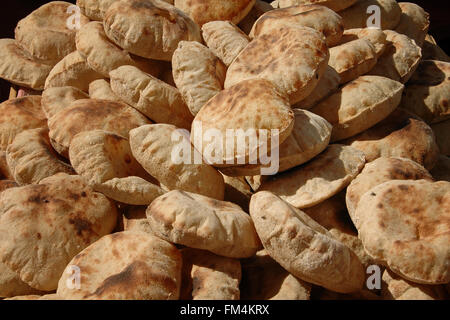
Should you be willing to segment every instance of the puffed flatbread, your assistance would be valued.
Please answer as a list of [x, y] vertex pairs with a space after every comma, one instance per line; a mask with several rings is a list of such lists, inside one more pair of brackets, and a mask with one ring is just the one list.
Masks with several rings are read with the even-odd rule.
[[435, 164], [439, 154], [439, 150], [432, 130], [427, 124], [411, 113], [401, 108], [398, 108], [385, 119], [376, 125], [360, 134], [353, 137], [342, 142], [364, 152], [368, 163], [380, 157], [400, 157], [410, 159], [424, 166], [427, 170], [431, 170]]
[[[176, 247], [161, 239], [143, 232], [126, 231], [105, 236], [85, 249], [70, 261], [58, 284], [57, 294], [68, 300], [176, 300], [179, 296], [181, 281], [182, 256]], [[79, 268], [81, 278], [79, 290], [68, 287], [73, 266]]]
[[42, 108], [48, 120], [49, 119], [58, 112], [68, 107], [73, 102], [77, 100], [84, 99], [88, 99], [89, 95], [77, 88], [69, 86], [63, 87], [54, 87], [46, 89], [42, 93], [42, 98], [41, 102]]
[[449, 211], [450, 199], [450, 182], [443, 181], [433, 182], [422, 180], [392, 180], [379, 185], [371, 189], [363, 195], [355, 212], [357, 218], [359, 235], [368, 254], [386, 265], [394, 272], [406, 279], [415, 282], [425, 284], [444, 284], [449, 282], [450, 276], [450, 271], [448, 267], [450, 262], [450, 249], [448, 245], [450, 241]]
[[402, 11], [402, 13], [399, 25], [394, 30], [399, 33], [404, 34], [415, 41], [418, 46], [422, 47], [424, 41], [429, 29], [430, 25], [430, 17], [428, 13], [422, 8], [416, 4], [408, 2], [399, 2], [399, 5]]
[[254, 222], [256, 229], [265, 249], [272, 258], [293, 275], [307, 282], [322, 286], [331, 290], [344, 293], [353, 292], [362, 289], [364, 278], [364, 271], [361, 263], [353, 251], [332, 237], [327, 230], [318, 224], [303, 212], [293, 207], [275, 195], [269, 192], [259, 192], [252, 196], [250, 207], [250, 214]]
[[117, 217], [117, 210], [114, 203], [88, 186], [81, 177], [61, 173], [41, 180], [40, 184], [9, 189], [0, 194], [0, 260], [19, 275], [21, 279], [33, 288], [45, 291], [52, 291], [56, 289], [59, 278], [70, 260], [83, 249], [103, 236], [110, 233], [116, 225]]
[[357, 2], [359, 0], [277, 0], [279, 8], [283, 8], [288, 7], [295, 5], [305, 5], [312, 4], [324, 6], [329, 8], [337, 12], [341, 11], [351, 6]]
[[225, 89], [229, 88], [244, 80], [253, 79], [265, 79], [271, 81], [281, 93], [288, 96], [292, 105], [308, 96], [314, 89], [326, 70], [329, 57], [328, 49], [322, 34], [314, 29], [303, 27], [282, 27], [275, 33], [265, 34], [253, 40], [238, 56], [228, 68], [225, 83]]
[[259, 17], [255, 23], [249, 35], [252, 38], [259, 37], [264, 34], [276, 34], [278, 29], [282, 27], [297, 26], [309, 27], [320, 32], [325, 36], [327, 46], [332, 47], [338, 43], [344, 30], [342, 19], [339, 15], [332, 10], [323, 6], [317, 5], [297, 5], [286, 8], [271, 10]]
[[118, 1], [112, 4], [108, 9], [104, 18], [104, 26], [105, 32], [109, 39], [114, 42], [120, 47], [135, 55], [150, 59], [170, 61], [174, 52], [178, 45], [179, 41], [185, 40], [202, 42], [201, 34], [199, 26], [180, 10], [169, 4], [163, 1], [157, 0], [136, 0], [132, 1]]

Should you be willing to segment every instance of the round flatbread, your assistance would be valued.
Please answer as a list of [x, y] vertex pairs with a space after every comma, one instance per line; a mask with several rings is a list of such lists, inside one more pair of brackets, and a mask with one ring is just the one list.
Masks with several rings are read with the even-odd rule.
[[278, 29], [282, 27], [297, 26], [309, 27], [320, 32], [325, 36], [327, 46], [332, 47], [338, 43], [343, 33], [344, 29], [341, 17], [331, 9], [318, 5], [296, 5], [285, 8], [272, 10], [260, 16], [255, 23], [249, 35], [252, 38], [259, 37], [264, 34], [272, 34], [277, 33]]
[[20, 185], [33, 184], [38, 184], [42, 179], [60, 173], [74, 174], [74, 170], [70, 165], [62, 160], [51, 145], [47, 128], [38, 128], [24, 131], [17, 135], [13, 141], [8, 147], [6, 151], [7, 162], [15, 181]]
[[118, 1], [112, 4], [107, 11], [104, 18], [104, 26], [105, 32], [108, 38], [127, 51], [141, 57], [158, 60], [171, 61], [172, 55], [181, 40], [202, 42], [201, 34], [199, 26], [180, 10], [169, 4], [163, 1], [157, 0], [133, 0], [131, 1]]
[[384, 77], [374, 76], [361, 76], [340, 88], [337, 92], [322, 101], [311, 109], [312, 112], [326, 119], [333, 127], [331, 139], [332, 142], [341, 140], [355, 135], [366, 130], [384, 119], [397, 108], [400, 103], [404, 86], [398, 82]]
[[275, 194], [288, 203], [297, 208], [306, 208], [314, 206], [338, 193], [342, 190], [357, 176], [364, 166], [365, 162], [365, 158], [363, 153], [353, 148], [341, 145], [330, 145], [326, 150], [309, 162], [303, 165], [278, 175], [271, 177], [262, 183], [261, 187], [257, 190], [264, 191], [269, 191]]
[[184, 129], [190, 129], [191, 124], [193, 117], [182, 97], [178, 89], [132, 66], [122, 66], [117, 69], [110, 72], [111, 80], [110, 84], [113, 91], [118, 97], [146, 116], [158, 123], [168, 123]]
[[92, 99], [110, 100], [113, 101], [120, 101], [119, 97], [112, 91], [110, 84], [107, 80], [103, 79], [99, 79], [94, 81], [89, 84], [89, 97]]
[[[128, 231], [108, 235], [89, 246], [71, 260], [59, 281], [57, 294], [65, 299], [74, 300], [176, 300], [179, 296], [181, 277], [182, 257], [176, 247], [161, 239], [145, 233]], [[80, 289], [69, 287], [74, 266], [80, 273]]]
[[73, 102], [77, 100], [83, 99], [87, 99], [90, 97], [86, 93], [74, 87], [68, 86], [63, 87], [55, 87], [46, 89], [42, 93], [42, 98], [41, 102], [42, 108], [48, 120], [49, 119], [58, 112], [66, 108]]
[[101, 194], [96, 192], [87, 185], [81, 177], [64, 174], [59, 174], [42, 180], [39, 184], [9, 189], [0, 194], [0, 260], [20, 276], [21, 280], [34, 288], [45, 291], [52, 291], [56, 289], [59, 278], [69, 261], [85, 247], [112, 231], [116, 224], [117, 218], [117, 210], [114, 203]]
[[7, 146], [12, 143], [17, 134], [27, 129], [42, 128], [47, 128], [47, 121], [44, 113], [41, 107], [41, 96], [27, 96], [21, 98], [11, 99], [0, 104], [0, 151], [6, 151]]
[[45, 88], [71, 86], [77, 88], [82, 91], [88, 92], [89, 85], [92, 81], [103, 78], [101, 74], [93, 70], [88, 64], [86, 60], [82, 57], [78, 51], [74, 51], [66, 56], [52, 68], [45, 82]]
[[107, 37], [104, 30], [103, 23], [94, 21], [85, 25], [77, 32], [76, 39], [76, 47], [81, 56], [86, 59], [89, 66], [103, 76], [109, 79], [109, 72], [123, 65], [132, 65], [147, 73], [153, 74], [154, 76], [158, 76], [161, 68], [160, 62], [135, 56], [130, 54], [110, 41]]
[[326, 70], [329, 57], [328, 48], [321, 33], [313, 29], [305, 27], [282, 27], [275, 33], [265, 34], [253, 40], [238, 56], [228, 68], [224, 87], [227, 89], [246, 79], [265, 79], [271, 81], [281, 93], [288, 96], [291, 104], [301, 101], [313, 91]]
[[362, 288], [364, 280], [364, 271], [361, 263], [353, 251], [335, 239], [322, 227], [303, 212], [293, 207], [275, 195], [269, 192], [259, 192], [252, 196], [250, 207], [250, 214], [254, 222], [255, 227], [262, 242], [269, 255], [291, 274], [307, 282], [322, 286], [333, 291], [345, 293], [357, 291]]
[[[194, 148], [183, 134], [185, 133], [174, 126], [165, 124], [156, 124], [143, 126], [130, 131], [130, 142], [132, 154], [148, 173], [154, 177], [161, 183], [171, 190], [179, 189], [200, 194], [217, 199], [223, 200], [225, 188], [222, 175], [215, 169], [206, 163], [202, 161], [201, 155]], [[183, 158], [179, 160], [180, 149], [183, 154]]]
[[419, 65], [416, 72], [412, 76], [405, 89], [401, 103], [401, 107], [408, 110], [417, 115], [427, 123], [436, 123], [450, 119], [450, 63], [441, 61], [423, 60]]
[[218, 255], [233, 258], [243, 258], [253, 256], [261, 245], [255, 230], [250, 216], [238, 206], [229, 202], [220, 201], [197, 194], [175, 190], [169, 192], [153, 201], [147, 210], [147, 217], [150, 222], [150, 226], [154, 234], [168, 241], [194, 248], [210, 251]]
[[354, 29], [349, 29], [345, 30], [342, 37], [340, 41], [341, 44], [345, 43], [359, 39], [365, 39], [369, 41], [373, 44], [377, 58], [378, 58], [383, 54], [385, 50], [388, 45], [386, 34], [382, 30], [373, 28], [356, 28]]
[[362, 196], [355, 213], [359, 223], [358, 227], [359, 235], [366, 251], [369, 255], [387, 265], [390, 269], [404, 278], [418, 283], [429, 284], [449, 283], [450, 279], [450, 249], [448, 245], [450, 241], [450, 213], [448, 209], [450, 205], [450, 182], [441, 181], [437, 182], [431, 182], [422, 180], [410, 181], [392, 180], [372, 188]]
[[68, 2], [58, 1], [51, 1], [35, 10], [25, 18], [19, 21], [15, 30], [15, 38], [22, 48], [38, 59], [52, 62], [54, 64], [70, 53], [76, 50], [75, 43], [75, 34], [80, 27], [89, 22], [88, 18], [79, 12], [73, 17], [75, 11], [70, 9], [75, 5]]
[[342, 142], [364, 152], [368, 163], [380, 157], [398, 157], [410, 159], [422, 165], [428, 170], [433, 168], [438, 158], [439, 152], [432, 129], [424, 122], [409, 112], [399, 107], [385, 119], [376, 125], [362, 133]]
[[[221, 167], [242, 165], [252, 162], [256, 164], [256, 157], [266, 154], [268, 149], [278, 147], [274, 144], [281, 144], [291, 134], [294, 124], [294, 114], [286, 97], [280, 94], [272, 83], [266, 80], [254, 79], [241, 82], [234, 86], [222, 91], [210, 100], [206, 104], [195, 117], [191, 132], [191, 141], [196, 148], [210, 164]], [[214, 152], [210, 152], [209, 147], [214, 147]], [[248, 134], [249, 140], [244, 136]], [[210, 141], [213, 135], [214, 140]]]

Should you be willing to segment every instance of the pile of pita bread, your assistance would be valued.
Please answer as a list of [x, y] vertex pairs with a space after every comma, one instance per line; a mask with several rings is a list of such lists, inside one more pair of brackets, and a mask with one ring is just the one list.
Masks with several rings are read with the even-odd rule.
[[[0, 77], [12, 83], [10, 99], [0, 104], [0, 298], [18, 300], [124, 299], [153, 300], [371, 299], [450, 299], [450, 59], [429, 34], [429, 14], [413, 3], [381, 0], [280, 0], [269, 3], [257, 0], [77, 0], [77, 7], [65, 1], [50, 1], [18, 22], [14, 39], [0, 39]], [[228, 130], [272, 130], [277, 132], [264, 147], [279, 152], [279, 170], [270, 176], [261, 174], [269, 164], [249, 159], [263, 148], [241, 140], [234, 152], [207, 157], [204, 148], [210, 138], [200, 134], [210, 128], [225, 138]], [[368, 27], [367, 7], [377, 5], [381, 13], [380, 28]], [[186, 162], [174, 161], [181, 141]], [[217, 145], [228, 145], [223, 138]]]

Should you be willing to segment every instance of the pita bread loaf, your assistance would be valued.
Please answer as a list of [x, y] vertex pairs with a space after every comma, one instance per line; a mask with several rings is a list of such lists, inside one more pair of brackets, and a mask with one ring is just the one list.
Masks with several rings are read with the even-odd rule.
[[241, 300], [309, 300], [312, 285], [293, 276], [283, 268], [267, 254], [266, 250], [261, 250], [253, 257], [242, 260], [242, 269], [241, 296]]
[[37, 290], [32, 288], [22, 281], [18, 275], [10, 270], [4, 263], [0, 263], [0, 297], [4, 298], [7, 297], [12, 297], [16, 296], [38, 294], [41, 293]]
[[351, 6], [357, 2], [359, 0], [278, 0], [279, 7], [282, 8], [288, 7], [296, 5], [307, 5], [312, 4], [324, 6], [329, 8], [337, 12], [341, 11]]
[[422, 57], [421, 48], [411, 39], [404, 35], [391, 30], [385, 30], [384, 32], [387, 36], [386, 40], [392, 43], [392, 44], [388, 46], [385, 52], [379, 58], [377, 63], [374, 68], [372, 68], [369, 74], [387, 77], [405, 84], [411, 77], [417, 68]]
[[338, 141], [355, 135], [373, 126], [388, 116], [400, 104], [402, 92], [404, 87], [401, 83], [387, 78], [376, 76], [362, 76], [345, 85], [332, 95], [321, 102], [311, 109], [312, 112], [326, 119], [333, 127], [331, 141]]
[[257, 19], [263, 14], [278, 7], [274, 7], [270, 4], [266, 2], [260, 0], [256, 0], [255, 3], [252, 8], [249, 12], [242, 20], [238, 25], [241, 30], [246, 34], [248, 35]]
[[423, 285], [408, 281], [402, 278], [391, 271], [387, 269], [383, 272], [382, 281], [382, 289], [381, 294], [384, 300], [444, 300], [446, 295], [443, 286], [427, 285]]
[[7, 146], [12, 143], [17, 134], [27, 129], [42, 128], [48, 127], [45, 115], [41, 107], [41, 96], [28, 96], [25, 97], [8, 100], [0, 104], [0, 151], [6, 151]]
[[410, 38], [414, 40], [419, 47], [422, 47], [424, 41], [429, 29], [430, 23], [429, 15], [424, 9], [417, 5], [413, 3], [407, 2], [400, 2], [399, 5], [402, 11], [402, 13], [399, 25], [395, 29], [396, 32], [406, 35]]
[[375, 12], [367, 13], [367, 9], [371, 6], [378, 6], [380, 9], [380, 26], [382, 30], [390, 29], [390, 30], [394, 29], [400, 22], [402, 12], [400, 7], [395, 0], [359, 0], [352, 6], [339, 12], [339, 14], [343, 19], [345, 29], [362, 28], [369, 27], [368, 22], [375, 23], [372, 21], [368, 21], [371, 16], [374, 15]]
[[355, 212], [356, 217], [359, 222], [358, 230], [365, 249], [369, 255], [385, 264], [394, 272], [406, 279], [414, 282], [426, 284], [435, 284], [448, 283], [450, 278], [449, 260], [450, 256], [448, 243], [450, 242], [449, 216], [450, 194], [450, 182], [441, 181], [437, 182], [431, 182], [423, 180], [409, 181], [392, 180], [379, 185], [371, 189], [363, 195]]
[[294, 104], [306, 98], [314, 89], [326, 70], [329, 57], [328, 49], [321, 33], [310, 28], [304, 27], [281, 27], [277, 33], [265, 34], [253, 40], [238, 56], [228, 68], [225, 83], [225, 89], [229, 88], [244, 80], [251, 79], [265, 79], [271, 81], [282, 94], [289, 96], [290, 103]]
[[[277, 139], [280, 144], [291, 134], [294, 124], [294, 114], [286, 97], [280, 94], [271, 82], [261, 79], [253, 79], [240, 82], [236, 85], [222, 91], [206, 103], [197, 115], [194, 120], [191, 132], [191, 140], [193, 144], [208, 162], [216, 166], [233, 166], [247, 164], [259, 154], [266, 153], [263, 149], [267, 151], [273, 140]], [[214, 143], [216, 150], [213, 155], [208, 149], [212, 144], [210, 134], [216, 135]], [[247, 140], [243, 141], [245, 133], [253, 133], [254, 143]], [[256, 132], [260, 134], [263, 129], [265, 134], [264, 138], [257, 139]], [[227, 131], [233, 130], [231, 138]]]
[[438, 46], [436, 42], [432, 36], [428, 34], [425, 39], [422, 49], [422, 59], [425, 60], [437, 60], [446, 62], [450, 62], [450, 57]]
[[181, 10], [187, 14], [200, 26], [211, 21], [215, 21], [219, 20], [226, 21], [231, 21], [232, 23], [237, 24], [247, 15], [252, 8], [256, 0], [225, 1], [219, 0], [194, 0], [190, 1], [180, 0], [174, 0], [174, 6]]
[[191, 248], [195, 248], [209, 251], [221, 256], [233, 258], [243, 258], [253, 256], [260, 247], [260, 243], [250, 216], [238, 206], [229, 202], [220, 201], [201, 195], [178, 190], [168, 192], [153, 201], [147, 210], [147, 218], [149, 219], [151, 228], [155, 235], [171, 242], [184, 245]]
[[[290, 136], [280, 145], [278, 154], [279, 162], [278, 172], [283, 172], [300, 165], [310, 160], [323, 151], [328, 146], [331, 135], [332, 126], [323, 118], [305, 110], [293, 109], [294, 113], [294, 127]], [[260, 174], [262, 165], [255, 165], [249, 164], [249, 165], [224, 168], [221, 169], [222, 173], [241, 176], [245, 175], [250, 176]], [[269, 167], [268, 164], [262, 167]]]
[[43, 90], [46, 79], [53, 67], [53, 65], [39, 60], [33, 57], [17, 44], [19, 43], [12, 39], [0, 39], [0, 78], [4, 79], [17, 85], [38, 90]]
[[433, 178], [427, 170], [417, 163], [411, 160], [403, 158], [391, 158], [381, 157], [367, 164], [362, 171], [350, 184], [347, 189], [346, 196], [346, 202], [348, 211], [356, 226], [358, 226], [358, 222], [354, 217], [354, 213], [362, 196], [368, 191], [374, 187], [387, 181], [394, 180], [424, 180], [433, 181]]
[[146, 233], [153, 234], [151, 230], [149, 222], [146, 216], [146, 212], [147, 206], [127, 206], [123, 211], [123, 227], [124, 231], [144, 232]]
[[24, 131], [17, 135], [13, 141], [8, 147], [6, 152], [7, 162], [14, 179], [19, 185], [36, 184], [45, 178], [61, 172], [73, 175], [74, 171], [70, 165], [62, 161], [51, 145], [47, 128], [38, 128]]
[[369, 40], [363, 38], [351, 41], [332, 48], [330, 48], [330, 55], [329, 66], [330, 66], [337, 71], [340, 77], [340, 84], [343, 84], [353, 80], [369, 72], [377, 63], [377, 58], [375, 48]]
[[86, 60], [80, 55], [78, 51], [74, 51], [66, 56], [52, 68], [45, 82], [45, 88], [71, 86], [77, 88], [82, 91], [88, 92], [89, 83], [95, 80], [103, 78], [102, 75], [90, 68]]
[[193, 118], [191, 113], [183, 100], [179, 91], [175, 88], [133, 66], [122, 66], [110, 73], [111, 79], [110, 85], [113, 92], [121, 99], [148, 117], [156, 122], [172, 124], [181, 128], [189, 129]]
[[377, 58], [378, 58], [383, 54], [385, 50], [388, 45], [386, 34], [382, 30], [373, 28], [356, 28], [354, 29], [349, 29], [345, 30], [342, 37], [340, 41], [341, 44], [349, 42], [355, 40], [360, 39], [364, 39], [369, 40], [373, 44]]
[[106, 36], [102, 22], [93, 21], [85, 25], [77, 32], [76, 39], [76, 47], [81, 56], [86, 59], [89, 66], [103, 76], [109, 79], [109, 72], [123, 65], [130, 65], [135, 66], [145, 72], [158, 76], [160, 67], [159, 62], [134, 56], [125, 51], [110, 41]]
[[410, 111], [418, 116], [428, 123], [436, 123], [450, 119], [450, 63], [439, 61], [427, 60], [423, 60], [419, 65], [417, 70], [411, 78], [406, 87], [402, 98], [401, 107]]
[[6, 190], [12, 188], [20, 186], [13, 180], [2, 180], [4, 179], [0, 180], [0, 193]]
[[103, 21], [106, 12], [111, 5], [118, 0], [77, 0], [76, 3], [77, 5], [80, 9], [82, 13], [90, 19], [93, 20], [99, 21]]
[[295, 207], [300, 209], [314, 206], [335, 195], [345, 188], [358, 174], [364, 166], [365, 162], [365, 158], [363, 153], [353, 148], [341, 145], [330, 145], [326, 150], [309, 162], [303, 165], [281, 174], [271, 177], [266, 181], [264, 181], [259, 189], [261, 191], [269, 191], [275, 194], [288, 203]]
[[[165, 124], [157, 124], [142, 126], [130, 131], [130, 144], [133, 155], [146, 171], [171, 190], [179, 189], [200, 194], [217, 199], [223, 200], [225, 188], [222, 175], [215, 169], [203, 161], [197, 162], [194, 159], [201, 159], [201, 155], [195, 150], [186, 137], [182, 136], [181, 142], [175, 135], [178, 129], [174, 126]], [[186, 161], [179, 161], [174, 157], [177, 147], [181, 147], [184, 153], [187, 148], [190, 155]]]
[[450, 143], [449, 139], [448, 134], [450, 131], [450, 120], [446, 120], [438, 123], [432, 124], [431, 127], [434, 133], [436, 140], [436, 142], [438, 146], [440, 151], [442, 155], [450, 156]]
[[361, 241], [358, 237], [358, 234], [348, 214], [345, 202], [345, 190], [313, 207], [302, 209], [306, 214], [313, 219], [328, 231], [334, 238], [342, 243], [352, 250], [358, 257], [365, 268], [376, 263], [371, 257], [367, 255]]
[[293, 108], [306, 109], [306, 110], [310, 109], [322, 100], [326, 98], [338, 90], [339, 84], [341, 79], [338, 73], [332, 67], [328, 66], [324, 74], [320, 79], [317, 85], [310, 95], [301, 101], [297, 103], [292, 106]]
[[98, 129], [111, 132], [119, 135], [128, 138], [130, 130], [150, 123], [148, 119], [136, 110], [123, 103], [105, 100], [87, 99], [82, 99], [73, 102], [66, 108], [62, 110], [49, 119], [48, 123], [50, 131], [49, 134], [52, 145], [58, 153], [68, 158], [68, 154], [70, 143], [73, 137], [80, 132]]
[[337, 241], [322, 227], [304, 213], [285, 202], [280, 198], [269, 192], [259, 192], [252, 196], [250, 204], [250, 214], [254, 222], [255, 227], [262, 242], [269, 255], [291, 274], [305, 281], [342, 293], [353, 292], [361, 289], [364, 281], [364, 270], [357, 256], [348, 247]]
[[432, 169], [438, 158], [439, 152], [433, 132], [429, 126], [412, 114], [403, 109], [399, 108], [393, 112], [387, 118], [371, 128], [362, 133], [343, 142], [359, 150], [363, 151], [366, 157], [366, 161], [370, 162], [380, 157], [400, 157], [410, 159], [418, 163], [423, 166], [428, 170]]
[[[75, 45], [75, 34], [80, 27], [89, 22], [89, 19], [80, 13], [73, 20], [72, 15], [75, 13], [68, 8], [74, 5], [72, 3], [60, 1], [52, 1], [40, 7], [23, 19], [19, 21], [15, 30], [15, 38], [22, 48], [38, 59], [51, 62], [53, 65], [70, 53], [76, 50]], [[71, 22], [75, 22], [73, 28], [69, 28]]]
[[117, 211], [113, 203], [104, 196], [89, 188], [81, 177], [61, 173], [54, 176], [41, 180], [40, 184], [9, 189], [0, 194], [0, 258], [12, 271], [18, 273], [22, 281], [34, 288], [45, 291], [51, 291], [56, 289], [59, 278], [70, 259], [87, 246], [112, 231], [116, 224]]
[[[58, 283], [57, 294], [65, 299], [76, 300], [178, 300], [181, 281], [182, 256], [176, 247], [165, 241], [154, 236], [141, 232], [126, 231], [105, 236], [85, 249], [71, 260]], [[71, 266], [76, 266], [80, 269], [81, 279], [81, 287], [77, 290], [69, 289], [66, 283], [70, 283]]]
[[213, 21], [207, 23], [202, 26], [202, 34], [206, 44], [216, 57], [217, 56], [228, 67], [243, 49], [249, 44], [249, 37], [244, 33], [235, 25], [229, 21]]
[[248, 207], [251, 196], [253, 194], [251, 189], [249, 185], [246, 181], [244, 177], [231, 177], [223, 174], [225, 186], [224, 201], [232, 202], [240, 206], [244, 211], [248, 212]]
[[183, 300], [240, 300], [240, 295], [239, 284], [241, 280], [241, 265], [239, 260], [216, 255], [207, 251], [189, 248], [185, 248], [181, 250], [183, 258], [183, 279], [180, 298]]
[[316, 30], [322, 33], [326, 39], [326, 44], [330, 47], [336, 45], [339, 41], [344, 30], [342, 20], [342, 18], [332, 10], [323, 6], [313, 5], [298, 5], [280, 9], [272, 10], [262, 15], [255, 23], [249, 35], [251, 39], [266, 34], [272, 34], [282, 27], [297, 26], [308, 27]]
[[109, 82], [104, 79], [100, 79], [94, 81], [89, 84], [89, 97], [92, 99], [98, 99], [116, 101], [120, 101], [119, 97], [112, 91], [111, 87]]
[[440, 155], [436, 164], [434, 168], [430, 172], [435, 180], [439, 181], [441, 180], [450, 182], [450, 159], [448, 156]]
[[195, 116], [204, 105], [213, 97], [222, 90], [225, 79], [226, 72], [226, 68], [219, 58], [215, 56], [213, 52], [205, 46], [195, 41], [180, 41], [178, 47], [173, 54], [172, 63], [173, 76], [177, 87], [182, 95], [191, 113]]
[[47, 119], [49, 119], [58, 112], [66, 108], [73, 102], [77, 100], [84, 99], [88, 99], [89, 95], [82, 91], [77, 88], [69, 86], [63, 87], [54, 87], [46, 89], [42, 92], [42, 96], [41, 105]]
[[130, 1], [118, 1], [112, 4], [107, 11], [104, 18], [104, 26], [105, 32], [109, 39], [125, 50], [138, 56], [146, 58], [167, 61], [171, 61], [172, 55], [178, 45], [179, 41], [185, 40], [202, 42], [200, 30], [199, 26], [180, 10], [169, 4], [163, 1], [157, 0], [134, 0]]

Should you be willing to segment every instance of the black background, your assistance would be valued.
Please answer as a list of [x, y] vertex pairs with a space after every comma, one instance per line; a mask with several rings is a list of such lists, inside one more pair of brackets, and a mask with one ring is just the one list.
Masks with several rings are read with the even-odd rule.
[[[424, 8], [431, 16], [431, 24], [429, 33], [433, 35], [439, 44], [448, 54], [450, 50], [450, 0], [412, 0], [411, 2], [416, 3]], [[47, 0], [7, 0], [2, 2], [0, 9], [0, 38], [14, 38], [14, 30], [18, 21], [43, 4], [51, 2]], [[7, 99], [9, 92], [9, 85], [4, 80], [0, 80], [0, 96], [3, 100]], [[75, 0], [68, 0], [67, 2], [75, 3]], [[269, 0], [263, 0], [267, 2], [272, 2]]]

